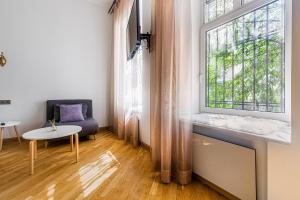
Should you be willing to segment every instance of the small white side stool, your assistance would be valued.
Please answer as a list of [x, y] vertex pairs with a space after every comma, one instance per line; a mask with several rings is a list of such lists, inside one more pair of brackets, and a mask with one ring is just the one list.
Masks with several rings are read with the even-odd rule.
[[18, 140], [21, 145], [21, 140], [20, 135], [17, 129], [17, 126], [21, 123], [18, 121], [7, 121], [9, 122], [5, 122], [4, 121], [5, 125], [1, 125], [0, 123], [0, 151], [2, 150], [3, 142], [4, 133], [4, 129], [7, 128], [13, 127], [16, 134]]

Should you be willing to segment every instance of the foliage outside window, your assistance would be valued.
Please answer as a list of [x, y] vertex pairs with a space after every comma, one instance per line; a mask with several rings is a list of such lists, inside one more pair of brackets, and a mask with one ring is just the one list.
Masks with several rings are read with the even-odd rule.
[[[284, 22], [284, 9], [283, 0], [278, 0], [224, 24], [206, 32], [206, 107], [215, 108], [244, 110], [281, 113], [285, 111], [285, 61], [284, 63], [285, 53]], [[250, 2], [250, 0], [244, 0], [244, 2]]]
[[234, 0], [205, 0], [205, 6], [204, 4], [205, 10], [205, 22], [209, 22], [229, 12], [233, 10], [234, 6]]

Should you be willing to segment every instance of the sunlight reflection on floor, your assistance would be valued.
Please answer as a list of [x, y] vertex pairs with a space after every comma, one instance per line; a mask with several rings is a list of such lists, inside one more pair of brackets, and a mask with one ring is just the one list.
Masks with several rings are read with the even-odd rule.
[[79, 171], [80, 180], [83, 190], [83, 196], [86, 197], [89, 195], [96, 189], [118, 169], [120, 164], [118, 160], [116, 158], [111, 152], [112, 151], [107, 151], [99, 157], [99, 159], [93, 162], [87, 164], [80, 168]]
[[49, 200], [54, 200], [54, 196], [56, 184], [53, 184], [49, 186], [48, 189], [47, 195], [48, 199]]

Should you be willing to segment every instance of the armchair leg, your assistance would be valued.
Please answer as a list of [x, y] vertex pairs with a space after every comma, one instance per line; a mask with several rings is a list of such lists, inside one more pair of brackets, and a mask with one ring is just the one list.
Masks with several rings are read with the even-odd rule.
[[96, 134], [93, 135], [94, 139], [95, 141], [96, 139]]

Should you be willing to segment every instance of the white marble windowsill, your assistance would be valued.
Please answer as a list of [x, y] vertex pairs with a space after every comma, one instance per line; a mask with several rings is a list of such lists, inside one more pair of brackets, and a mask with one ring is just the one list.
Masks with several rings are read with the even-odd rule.
[[291, 141], [291, 127], [289, 123], [277, 120], [258, 118], [247, 116], [227, 115], [223, 114], [203, 113], [193, 115], [193, 124], [198, 126], [202, 126], [214, 129], [222, 130], [228, 130], [235, 134], [255, 137], [258, 139], [263, 139], [267, 141], [270, 141], [289, 144]]

